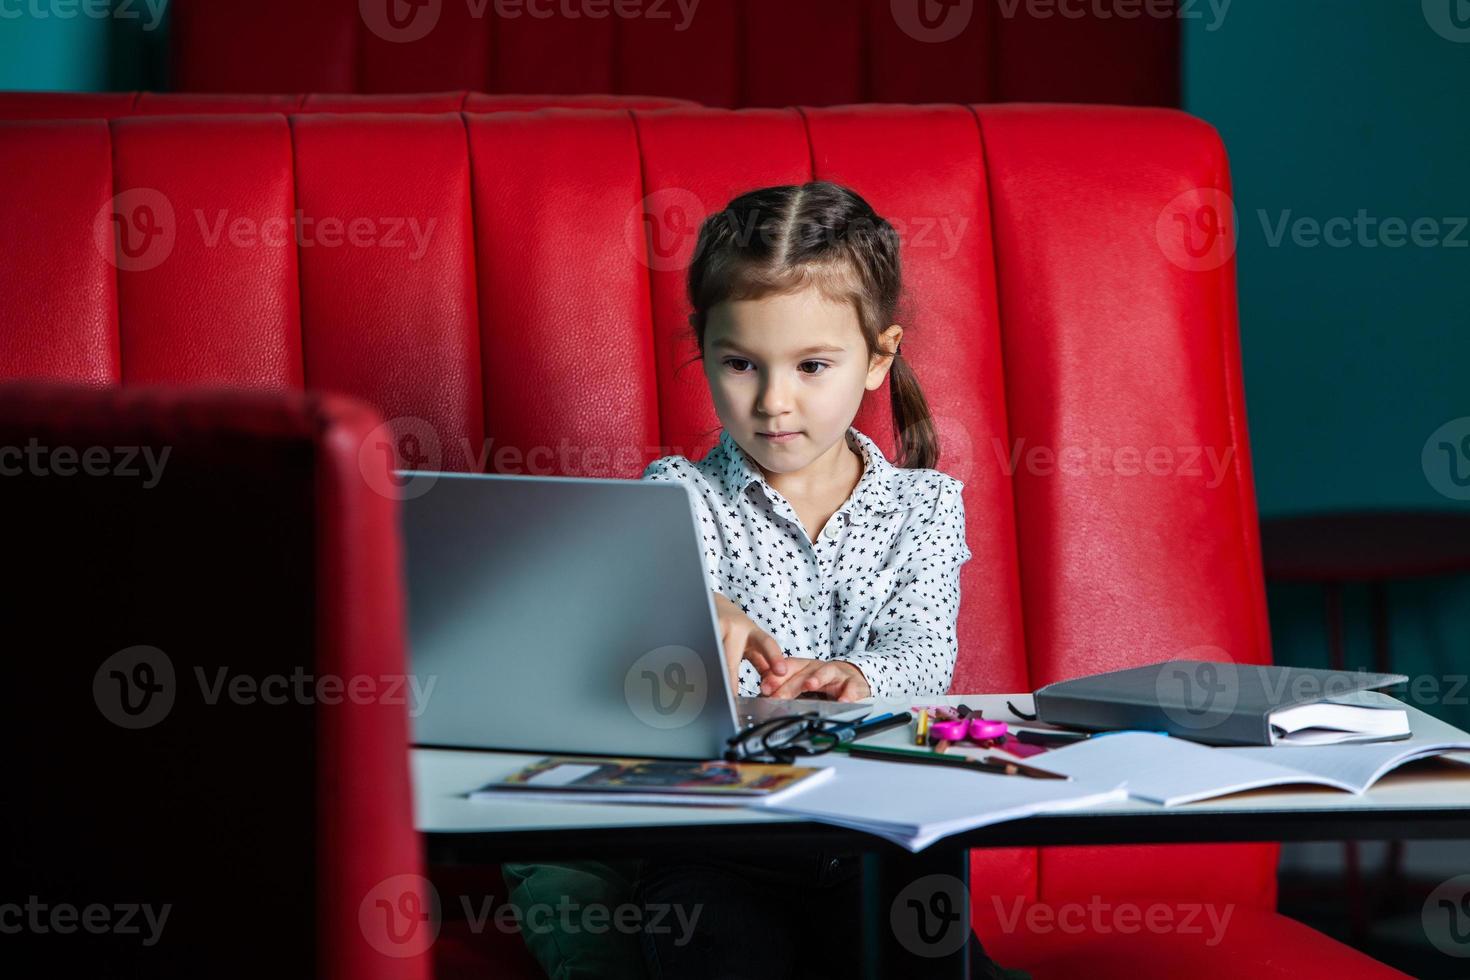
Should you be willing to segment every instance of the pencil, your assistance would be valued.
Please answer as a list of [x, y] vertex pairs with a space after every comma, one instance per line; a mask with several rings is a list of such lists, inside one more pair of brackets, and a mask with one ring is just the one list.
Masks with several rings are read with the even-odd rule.
[[940, 754], [936, 752], [876, 746], [854, 746], [850, 744], [837, 747], [852, 757], [864, 758], [882, 761], [950, 766], [997, 774], [1026, 776], [1031, 778], [1066, 779], [1070, 777], [1018, 763], [974, 759], [960, 755]]

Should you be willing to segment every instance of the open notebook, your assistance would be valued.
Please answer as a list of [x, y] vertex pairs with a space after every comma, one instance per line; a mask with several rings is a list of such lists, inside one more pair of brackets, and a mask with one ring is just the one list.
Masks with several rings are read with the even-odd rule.
[[1027, 760], [1031, 765], [1066, 775], [1083, 776], [1097, 781], [1123, 780], [1129, 796], [1170, 806], [1263, 787], [1308, 784], [1327, 786], [1358, 794], [1365, 792], [1386, 773], [1413, 760], [1470, 749], [1470, 734], [1376, 692], [1364, 692], [1363, 697], [1396, 706], [1410, 721], [1413, 733], [1406, 740], [1352, 744], [1297, 745], [1281, 743], [1272, 746], [1213, 747], [1156, 732], [1124, 732], [1105, 734]]

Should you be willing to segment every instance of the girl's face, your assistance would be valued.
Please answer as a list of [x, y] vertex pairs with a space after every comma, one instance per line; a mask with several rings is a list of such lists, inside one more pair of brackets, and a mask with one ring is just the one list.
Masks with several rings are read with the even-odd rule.
[[[819, 471], [836, 461], [829, 451], [842, 452], [841, 442], [857, 413], [864, 393], [880, 386], [892, 359], [867, 353], [856, 310], [850, 305], [831, 302], [814, 285], [798, 292], [718, 304], [708, 312], [703, 361], [717, 415], [736, 442], [770, 474], [796, 474], [816, 462]], [[880, 345], [892, 351], [903, 331], [894, 324], [880, 338]]]

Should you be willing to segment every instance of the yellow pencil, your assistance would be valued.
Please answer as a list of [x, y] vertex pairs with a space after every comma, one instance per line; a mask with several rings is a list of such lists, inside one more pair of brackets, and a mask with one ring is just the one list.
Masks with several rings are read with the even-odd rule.
[[928, 735], [930, 718], [929, 717], [928, 709], [920, 708], [917, 716], [915, 733], [914, 744], [921, 746], [926, 745]]

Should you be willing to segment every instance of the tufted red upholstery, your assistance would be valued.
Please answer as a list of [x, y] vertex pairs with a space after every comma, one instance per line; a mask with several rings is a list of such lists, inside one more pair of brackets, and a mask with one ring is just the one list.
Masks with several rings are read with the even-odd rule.
[[[173, 0], [170, 26], [175, 89], [212, 92], [417, 92], [459, 87], [494, 92], [633, 92], [679, 96], [710, 106], [737, 107], [892, 102], [1062, 101], [1166, 106], [1178, 104], [1179, 25], [1175, 16], [1140, 16], [1142, 3], [1120, 13], [1084, 0], [962, 0], [944, 5], [931, 0], [696, 0], [687, 19], [683, 0], [331, 0], [254, 0], [250, 4], [198, 0]], [[927, 6], [935, 33], [927, 33], [919, 5]], [[1148, 10], [1173, 9], [1173, 0], [1151, 2]], [[401, 30], [387, 19], [395, 11]]]
[[109, 92], [103, 93], [0, 91], [0, 120], [115, 118], [137, 115], [253, 113], [370, 112], [416, 113], [520, 111], [545, 108], [652, 109], [694, 105], [686, 100], [653, 96], [584, 95], [489, 95], [477, 92], [446, 92], [384, 95], [328, 94], [271, 95], [138, 92]]
[[[365, 398], [393, 420], [412, 466], [631, 478], [663, 453], [704, 454], [719, 425], [687, 337], [682, 278], [701, 214], [749, 187], [826, 178], [852, 185], [899, 228], [913, 311], [905, 346], [938, 420], [944, 469], [965, 481], [971, 561], [964, 570], [957, 691], [1025, 691], [1050, 680], [1182, 654], [1270, 660], [1238, 347], [1233, 260], [1200, 261], [1182, 248], [1176, 216], [1198, 223], [1210, 190], [1229, 192], [1226, 154], [1211, 127], [1174, 110], [1008, 106], [871, 106], [794, 110], [547, 111], [470, 114], [163, 117], [0, 126], [0, 213], [17, 233], [0, 241], [0, 288], [10, 328], [0, 336], [0, 374], [112, 384], [209, 382], [268, 389], [327, 388]], [[976, 851], [977, 925], [1016, 962], [1057, 952], [1055, 939], [1005, 929], [989, 896], [1064, 903], [1094, 896], [1204, 896], [1254, 911], [1252, 942], [1273, 935], [1274, 845]], [[222, 228], [284, 222], [298, 209], [312, 221], [435, 222], [422, 247], [348, 243], [232, 241]], [[137, 231], [145, 205], [174, 243], [133, 257], [112, 250], [107, 230], [115, 210]], [[1290, 955], [1297, 932], [1283, 932], [1281, 961], [1309, 977], [1366, 969], [1355, 954], [1314, 938], [1310, 967]], [[887, 390], [869, 394], [855, 423], [892, 453]], [[1223, 976], [1232, 965], [1200, 948], [1202, 976]], [[1113, 935], [1095, 941], [1146, 944], [1149, 936]]]

